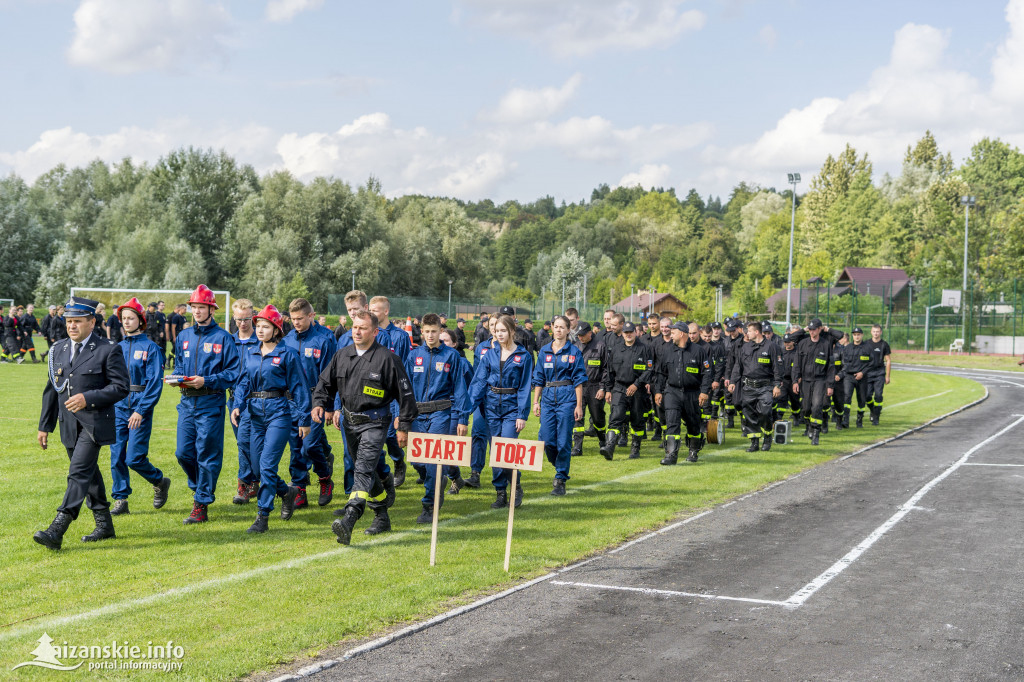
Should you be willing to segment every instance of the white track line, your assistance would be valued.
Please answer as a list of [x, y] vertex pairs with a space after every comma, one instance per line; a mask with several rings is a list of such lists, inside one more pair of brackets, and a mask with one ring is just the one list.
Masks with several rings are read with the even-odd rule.
[[799, 607], [818, 591], [854, 562], [878, 540], [907, 515], [928, 492], [965, 463], [970, 456], [986, 445], [1009, 431], [1024, 421], [1024, 417], [1020, 417], [998, 432], [968, 450], [962, 457], [925, 485], [899, 508], [897, 512], [874, 531], [852, 550], [821, 574], [786, 600], [786, 606], [790, 608]]
[[939, 397], [951, 393], [953, 389], [949, 389], [940, 393], [921, 397], [887, 406], [883, 406], [888, 409], [892, 409], [914, 403], [920, 401]]
[[1014, 464], [1006, 463], [1008, 464], [998, 463], [979, 463], [965, 462], [963, 466], [973, 466], [996, 467], [1024, 467], [1024, 464]]
[[634, 592], [648, 595], [689, 597], [713, 600], [735, 601], [768, 605], [785, 606], [787, 602], [738, 597], [656, 589], [577, 582], [552, 580], [550, 584], [587, 588], [619, 591]]

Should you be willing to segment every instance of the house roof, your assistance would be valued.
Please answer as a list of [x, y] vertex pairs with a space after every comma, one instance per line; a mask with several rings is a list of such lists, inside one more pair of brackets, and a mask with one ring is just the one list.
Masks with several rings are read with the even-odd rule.
[[904, 270], [896, 268], [872, 268], [846, 267], [842, 272], [836, 284], [855, 285], [858, 293], [882, 296], [884, 304], [889, 304], [891, 299], [905, 297], [907, 285], [912, 281], [910, 277]]
[[[815, 293], [835, 296], [847, 295], [850, 291], [850, 286], [840, 286], [842, 287], [792, 288], [791, 310], [798, 311], [802, 303], [814, 300]], [[786, 299], [787, 289], [783, 289], [766, 299], [766, 306], [772, 313], [784, 312], [786, 307]]]
[[613, 305], [612, 307], [616, 312], [629, 313], [630, 309], [638, 312], [643, 311], [650, 310], [652, 306], [665, 302], [668, 299], [674, 302], [684, 309], [688, 309], [688, 306], [673, 295], [668, 293], [658, 293], [652, 294], [648, 292], [640, 292], [624, 299]]

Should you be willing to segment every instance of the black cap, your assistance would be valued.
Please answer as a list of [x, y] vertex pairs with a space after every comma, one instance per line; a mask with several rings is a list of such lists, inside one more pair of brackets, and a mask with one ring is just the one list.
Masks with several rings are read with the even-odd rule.
[[813, 330], [821, 328], [823, 324], [821, 320], [817, 318], [812, 318], [807, 327], [808, 330]]
[[669, 329], [676, 329], [688, 333], [688, 327], [687, 323], [683, 322], [682, 320], [671, 325]]
[[622, 330], [623, 333], [635, 333], [636, 329], [634, 323], [628, 321], [624, 323]]
[[718, 321], [714, 321], [710, 323], [710, 327], [713, 329], [720, 329], [722, 328], [722, 324]]
[[579, 321], [577, 328], [577, 334], [581, 336], [582, 335], [592, 331], [592, 329], [589, 323], [585, 321]]
[[515, 309], [511, 306], [502, 306], [499, 311], [499, 314], [504, 315], [511, 316], [515, 317]]
[[774, 331], [772, 326], [770, 322], [768, 321], [763, 321], [762, 324], [762, 332], [773, 332]]
[[791, 336], [791, 334], [788, 333], [784, 334], [783, 339], [784, 343], [789, 343], [793, 342], [793, 340]]
[[458, 323], [464, 323], [467, 321], [463, 318], [459, 318], [455, 321]]
[[523, 320], [523, 324], [532, 323], [532, 321], [530, 318], [526, 318]]
[[863, 330], [859, 327], [854, 327], [851, 333], [855, 333], [853, 334], [859, 333], [863, 333]]

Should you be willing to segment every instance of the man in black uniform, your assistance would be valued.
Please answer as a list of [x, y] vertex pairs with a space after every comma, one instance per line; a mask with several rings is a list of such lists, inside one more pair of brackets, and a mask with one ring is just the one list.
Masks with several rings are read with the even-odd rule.
[[38, 364], [39, 360], [36, 358], [34, 341], [32, 337], [33, 331], [41, 334], [41, 328], [39, 323], [34, 314], [34, 305], [30, 303], [27, 307], [26, 311], [20, 320], [22, 332], [22, 338], [21, 349], [23, 353], [29, 353], [34, 364]]
[[[353, 527], [362, 515], [367, 504], [375, 511], [375, 519], [365, 533], [371, 535], [389, 531], [391, 527], [386, 504], [387, 492], [376, 470], [386, 438], [391, 415], [390, 403], [397, 400], [399, 406], [396, 434], [399, 447], [405, 448], [409, 427], [418, 414], [413, 390], [400, 358], [376, 341], [377, 317], [367, 311], [358, 311], [352, 314], [352, 333], [353, 345], [340, 349], [335, 355], [330, 366], [322, 372], [313, 394], [312, 419], [319, 423], [330, 417], [337, 428], [343, 412], [347, 446], [354, 452], [354, 478], [352, 490], [343, 517], [334, 521], [332, 529], [341, 544], [349, 545]], [[340, 392], [341, 410], [334, 413], [335, 398]]]
[[529, 340], [525, 329], [517, 321], [515, 308], [511, 306], [502, 306], [499, 311], [499, 315], [512, 317], [516, 324], [516, 328], [514, 336], [515, 343], [521, 345], [525, 348], [529, 348], [528, 344]]
[[631, 460], [639, 457], [641, 440], [645, 437], [643, 414], [641, 410], [640, 393], [651, 381], [653, 362], [649, 349], [643, 344], [637, 342], [636, 328], [632, 322], [625, 322], [622, 328], [622, 340], [608, 348], [610, 359], [609, 366], [613, 388], [610, 393], [606, 393], [606, 402], [611, 404], [611, 414], [609, 436], [601, 453], [607, 460], [612, 460], [620, 434], [624, 433], [628, 419], [633, 438], [630, 456]]
[[724, 403], [724, 396], [725, 392], [723, 384], [726, 360], [725, 356], [726, 348], [722, 335], [722, 326], [720, 322], [714, 321], [705, 326], [710, 336], [707, 347], [712, 361], [713, 370], [712, 386], [709, 401], [711, 418], [724, 418], [725, 414]]
[[793, 389], [792, 367], [796, 356], [796, 343], [792, 334], [787, 332], [783, 337], [784, 346], [782, 354], [783, 372], [783, 382], [781, 395], [776, 402], [777, 411], [784, 417], [788, 408], [790, 419], [794, 425], [799, 424], [802, 420], [801, 416], [800, 397]]
[[741, 399], [740, 389], [732, 389], [731, 378], [733, 369], [741, 347], [746, 341], [742, 324], [734, 318], [730, 318], [725, 324], [725, 336], [722, 341], [725, 346], [725, 363], [723, 379], [725, 414], [727, 421], [725, 428], [735, 428], [734, 420], [736, 411]]
[[47, 350], [41, 356], [44, 361], [49, 353], [49, 349], [54, 343], [52, 329], [53, 323], [57, 316], [57, 306], [51, 304], [48, 308], [48, 312], [41, 322], [40, 327], [42, 336], [46, 339], [48, 346]]
[[480, 318], [476, 329], [474, 333], [474, 346], [478, 345], [490, 338], [489, 328], [488, 330], [489, 315], [483, 314]]
[[536, 356], [541, 346], [538, 343], [537, 335], [533, 332], [533, 323], [530, 318], [526, 318], [523, 324], [523, 328], [527, 342], [525, 345], [526, 349]]
[[759, 439], [764, 440], [760, 445], [761, 450], [768, 451], [771, 447], [773, 401], [780, 395], [783, 371], [782, 359], [775, 344], [764, 338], [761, 322], [749, 321], [747, 327], [749, 340], [741, 348], [734, 365], [731, 379], [732, 391], [742, 385], [742, 425], [744, 434], [751, 440], [746, 452], [756, 452], [759, 448]]
[[542, 324], [542, 329], [537, 335], [537, 344], [538, 348], [543, 347], [552, 341], [553, 338], [551, 332], [551, 322], [546, 320]]
[[863, 342], [863, 330], [859, 327], [854, 327], [852, 331], [852, 341], [842, 348], [842, 359], [844, 371], [843, 380], [844, 408], [844, 424], [848, 428], [854, 393], [857, 398], [857, 408], [856, 428], [862, 428], [864, 414], [867, 403], [867, 382], [865, 376], [872, 357]]
[[12, 307], [9, 315], [3, 317], [3, 307], [0, 305], [0, 319], [3, 325], [3, 348], [9, 361], [14, 361], [20, 364], [25, 360], [20, 351], [21, 339], [20, 323], [17, 313], [17, 308]]
[[659, 462], [663, 465], [676, 465], [681, 437], [680, 421], [685, 422], [687, 433], [686, 441], [690, 452], [687, 461], [696, 462], [705, 439], [701, 431], [702, 417], [702, 407], [708, 402], [714, 373], [713, 360], [706, 349], [690, 341], [688, 324], [680, 322], [671, 326], [672, 346], [661, 351], [654, 373], [655, 403], [665, 409], [666, 456]]
[[[845, 367], [843, 363], [843, 350], [850, 342], [849, 336], [845, 332], [841, 332], [841, 337], [833, 344], [833, 362], [835, 374], [835, 385], [831, 400], [833, 418], [837, 431], [845, 428], [849, 418], [845, 414], [845, 396], [843, 388], [845, 381]], [[824, 434], [828, 432], [827, 427], [822, 429]], [[825, 418], [823, 426], [827, 425], [828, 420]]]
[[[585, 321], [580, 321], [578, 327], [578, 348], [580, 349], [588, 381], [583, 385], [583, 399], [591, 418], [592, 427], [601, 447], [605, 446], [606, 423], [604, 411], [605, 395], [612, 387], [609, 367], [610, 359], [604, 344], [596, 338], [589, 324]], [[585, 432], [585, 414], [574, 424], [572, 456], [582, 455], [582, 448]]]
[[129, 377], [121, 347], [94, 334], [96, 301], [74, 297], [64, 306], [69, 339], [58, 344], [49, 357], [49, 377], [43, 392], [42, 407], [38, 428], [37, 440], [42, 449], [47, 449], [49, 434], [60, 421], [61, 440], [70, 459], [66, 491], [55, 518], [48, 529], [34, 533], [34, 541], [51, 549], [60, 549], [64, 535], [72, 521], [77, 518], [83, 501], [93, 513], [97, 527], [81, 541], [88, 542], [115, 537], [110, 508], [98, 462], [101, 446], [115, 443], [115, 420], [114, 405], [129, 394]]
[[[666, 315], [659, 318], [659, 335], [655, 336], [649, 344], [655, 368], [659, 362], [663, 354], [675, 348], [672, 338], [672, 320]], [[668, 440], [661, 441], [664, 434], [665, 416], [664, 404], [659, 404], [654, 400], [654, 413], [655, 427], [654, 442], [663, 445], [667, 451]]]
[[833, 393], [835, 378], [834, 365], [832, 361], [832, 347], [834, 339], [830, 334], [822, 334], [823, 325], [820, 319], [814, 317], [806, 328], [808, 335], [797, 343], [796, 352], [792, 373], [794, 383], [793, 390], [800, 395], [803, 407], [803, 415], [808, 421], [808, 429], [806, 433], [810, 438], [813, 445], [819, 445], [819, 436], [822, 429], [823, 412], [828, 399]]
[[871, 357], [865, 376], [867, 383], [868, 404], [871, 412], [871, 424], [878, 426], [883, 403], [883, 392], [884, 386], [890, 384], [891, 364], [891, 349], [888, 343], [882, 339], [882, 327], [878, 324], [873, 324], [871, 331], [871, 339], [865, 343], [867, 354]]
[[[169, 345], [173, 352], [177, 338], [184, 328], [186, 321], [184, 314], [186, 310], [185, 304], [178, 303], [174, 308], [172, 312], [167, 319], [168, 331], [170, 332]], [[171, 362], [173, 367], [173, 358]]]

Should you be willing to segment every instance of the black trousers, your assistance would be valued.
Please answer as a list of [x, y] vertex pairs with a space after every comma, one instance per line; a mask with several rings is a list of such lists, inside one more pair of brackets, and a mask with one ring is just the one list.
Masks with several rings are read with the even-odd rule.
[[844, 379], [843, 386], [844, 390], [845, 408], [849, 411], [852, 407], [854, 394], [856, 394], [857, 402], [857, 412], [864, 413], [867, 403], [867, 381], [865, 376], [861, 380], [857, 380], [851, 375], [847, 375]]
[[383, 484], [377, 473], [377, 465], [386, 439], [388, 423], [385, 419], [352, 426], [347, 418], [344, 422], [346, 445], [354, 454], [354, 474], [352, 490], [347, 505], [356, 507], [361, 514], [367, 504], [373, 509], [383, 508], [386, 494]]
[[699, 389], [691, 390], [666, 386], [662, 401], [665, 414], [665, 433], [667, 438], [681, 440], [681, 423], [685, 423], [687, 443], [688, 447], [698, 451], [703, 445], [703, 440], [701, 432], [702, 418], [702, 412], [698, 399], [700, 393]]
[[65, 447], [70, 460], [68, 473], [66, 493], [57, 511], [68, 513], [73, 519], [77, 519], [84, 502], [93, 512], [109, 509], [104, 482], [98, 463], [101, 446], [96, 444], [84, 429], [78, 428], [78, 437], [74, 448]]
[[800, 394], [803, 406], [803, 416], [808, 419], [811, 428], [821, 428], [824, 410], [829, 401], [826, 382], [824, 378], [803, 378], [800, 384]]
[[793, 384], [791, 378], [786, 377], [783, 382], [783, 386], [780, 397], [776, 402], [776, 408], [784, 412], [787, 408], [790, 412], [790, 416], [794, 419], [801, 413], [801, 395], [793, 392]]
[[602, 388], [597, 384], [588, 383], [583, 386], [583, 397], [585, 408], [583, 419], [575, 422], [574, 427], [574, 434], [583, 434], [585, 427], [586, 412], [589, 412], [592, 424], [599, 435], [599, 438], [603, 441], [606, 428], [606, 422], [604, 410], [605, 401], [596, 399], [596, 394]]
[[774, 398], [771, 384], [760, 387], [744, 386], [742, 396], [742, 428], [744, 435], [748, 438], [770, 437], [773, 429], [772, 412]]
[[641, 437], [645, 435], [645, 421], [642, 410], [641, 401], [642, 389], [638, 389], [631, 397], [626, 395], [626, 386], [616, 385], [613, 389], [612, 393], [611, 414], [609, 430], [616, 439], [629, 425], [632, 435]]
[[875, 407], [880, 411], [883, 404], [883, 394], [885, 383], [885, 373], [884, 370], [866, 375], [864, 379], [866, 383], [867, 402], [870, 407]]

